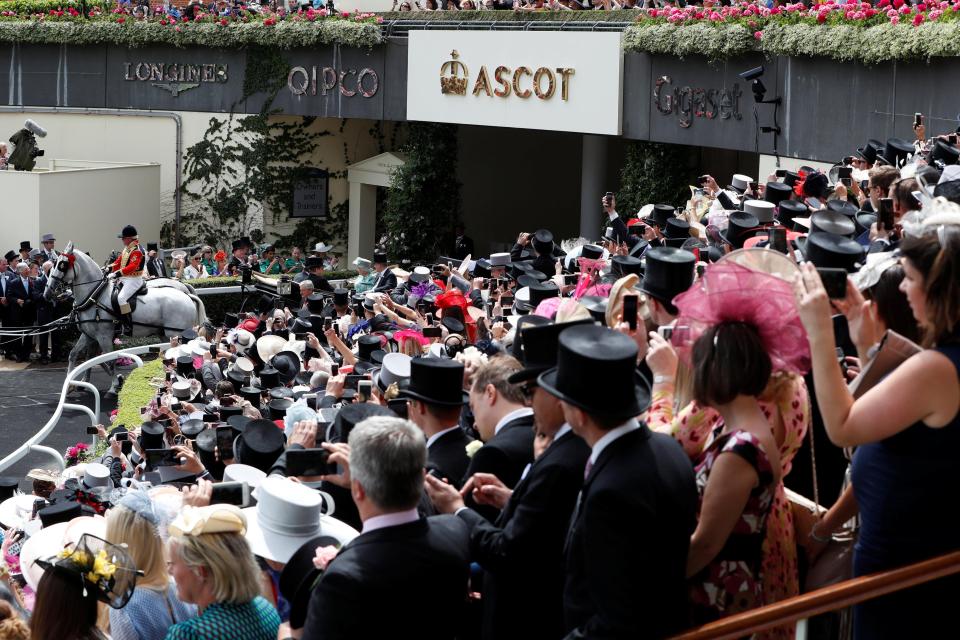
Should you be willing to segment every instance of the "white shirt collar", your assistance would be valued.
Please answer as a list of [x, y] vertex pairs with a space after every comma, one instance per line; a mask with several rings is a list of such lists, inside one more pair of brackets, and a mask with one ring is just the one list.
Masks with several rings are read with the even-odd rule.
[[567, 423], [564, 423], [556, 433], [553, 438], [552, 442], [555, 442], [572, 430], [571, 426]]
[[365, 533], [379, 529], [410, 523], [419, 519], [418, 510], [415, 508], [409, 510], [385, 514], [373, 517], [364, 521], [361, 533]]
[[508, 423], [516, 419], [533, 415], [533, 409], [528, 407], [523, 407], [507, 414], [499, 420], [495, 427], [495, 431], [494, 435], [498, 434], [501, 429]]
[[456, 429], [460, 428], [458, 424], [436, 433], [428, 438], [426, 445], [428, 449], [438, 439], [444, 435]]
[[640, 428], [640, 424], [634, 417], [623, 424], [609, 431], [603, 436], [593, 445], [591, 455], [589, 459], [590, 463], [595, 464], [603, 450], [605, 448], [617, 439], [626, 434]]

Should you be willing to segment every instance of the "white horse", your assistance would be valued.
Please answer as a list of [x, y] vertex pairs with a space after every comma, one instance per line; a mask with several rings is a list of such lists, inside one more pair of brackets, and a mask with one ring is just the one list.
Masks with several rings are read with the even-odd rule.
[[[73, 370], [80, 356], [98, 346], [102, 353], [111, 351], [114, 334], [114, 324], [117, 319], [111, 302], [112, 282], [105, 282], [105, 275], [97, 263], [85, 253], [76, 249], [71, 241], [65, 248], [49, 274], [44, 295], [49, 301], [67, 288], [71, 288], [74, 300], [72, 315], [82, 336], [69, 354], [68, 371]], [[206, 318], [204, 305], [191, 287], [175, 280], [159, 279], [147, 281], [147, 291], [139, 297], [132, 316], [133, 336], [164, 335], [171, 337], [205, 322]], [[117, 383], [112, 362], [104, 367], [111, 376], [112, 384], [108, 393], [116, 393]]]

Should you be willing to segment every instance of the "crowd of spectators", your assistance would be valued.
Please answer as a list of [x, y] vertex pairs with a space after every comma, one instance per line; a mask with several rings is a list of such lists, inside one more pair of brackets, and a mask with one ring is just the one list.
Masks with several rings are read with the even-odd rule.
[[[65, 472], [38, 468], [28, 475], [31, 493], [13, 493], [21, 478], [0, 480], [5, 588], [0, 593], [0, 638], [74, 638], [372, 638], [376, 637], [481, 638], [662, 637], [811, 590], [824, 570], [854, 577], [913, 563], [960, 547], [953, 452], [960, 443], [960, 164], [952, 132], [927, 141], [920, 127], [915, 140], [870, 141], [830, 170], [778, 171], [762, 183], [737, 173], [726, 187], [704, 174], [685, 204], [654, 203], [621, 218], [614, 193], [599, 201], [610, 221], [603, 238], [558, 242], [547, 228], [520, 234], [511, 252], [479, 257], [462, 227], [450, 251], [432, 264], [411, 264], [377, 249], [354, 280], [336, 288], [324, 277], [332, 247], [320, 243], [304, 260], [291, 295], [262, 297], [245, 314], [237, 311], [176, 336], [159, 354], [164, 366], [137, 424], [102, 424], [103, 455], [72, 447]], [[853, 638], [935, 637], [948, 627], [955, 576], [886, 595], [853, 607]], [[294, 273], [297, 261], [239, 238], [219, 261], [228, 270]], [[793, 638], [792, 624], [765, 630], [758, 638]], [[204, 246], [189, 262], [201, 274], [214, 249]], [[828, 553], [851, 543], [854, 553]]]

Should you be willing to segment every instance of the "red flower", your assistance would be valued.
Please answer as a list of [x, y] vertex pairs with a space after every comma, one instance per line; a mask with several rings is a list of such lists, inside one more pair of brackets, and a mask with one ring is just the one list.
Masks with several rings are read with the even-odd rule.
[[924, 20], [924, 15], [920, 13], [917, 13], [914, 17], [912, 22], [914, 26], [919, 26]]
[[220, 23], [221, 26], [227, 26], [228, 24], [228, 20], [225, 18], [221, 18]]
[[818, 13], [817, 18], [817, 22], [821, 24], [823, 24], [826, 20], [826, 13]]
[[116, 19], [116, 22], [121, 24], [125, 23], [125, 17], [121, 16]]
[[804, 194], [803, 190], [806, 174], [803, 170], [798, 172], [799, 178], [794, 186], [794, 192], [798, 197], [803, 198]]

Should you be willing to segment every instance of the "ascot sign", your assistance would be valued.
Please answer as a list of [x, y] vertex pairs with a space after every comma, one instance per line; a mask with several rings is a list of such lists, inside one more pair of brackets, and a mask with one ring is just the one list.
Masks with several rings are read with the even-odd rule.
[[413, 31], [409, 33], [407, 119], [416, 120], [619, 135], [621, 123], [622, 56], [620, 33]]

